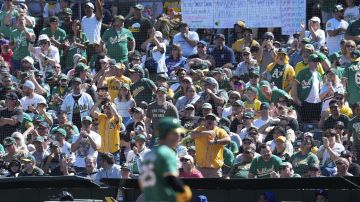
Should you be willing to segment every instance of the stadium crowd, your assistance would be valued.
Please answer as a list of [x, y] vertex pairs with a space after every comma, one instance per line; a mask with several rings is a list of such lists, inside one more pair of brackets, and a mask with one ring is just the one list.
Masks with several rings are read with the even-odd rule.
[[180, 1], [148, 2], [122, 1], [110, 3], [99, 0], [78, 5], [68, 0], [26, 1], [4, 0], [0, 14], [1, 51], [0, 64], [0, 168], [2, 177], [57, 175], [77, 175], [89, 178], [99, 183], [101, 178], [138, 178], [141, 174], [144, 155], [155, 147], [158, 139], [156, 130], [165, 126], [157, 125], [163, 117], [173, 117], [179, 119], [183, 128], [176, 152], [180, 177], [185, 178], [221, 177], [229, 179], [236, 178], [274, 178], [340, 176], [360, 176], [360, 111], [360, 20], [359, 7], [351, 0], [346, 0], [344, 6], [334, 1], [321, 1], [321, 19], [314, 15], [305, 23], [299, 24], [299, 31], [288, 37], [275, 34], [279, 29], [253, 29], [246, 26], [246, 22], [239, 20], [230, 30], [200, 29], [194, 30], [181, 19]]

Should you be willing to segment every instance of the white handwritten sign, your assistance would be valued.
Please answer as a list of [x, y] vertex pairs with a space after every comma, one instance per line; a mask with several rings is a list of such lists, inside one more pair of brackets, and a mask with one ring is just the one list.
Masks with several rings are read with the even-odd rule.
[[182, 12], [182, 16], [184, 21], [188, 22], [191, 28], [232, 28], [235, 22], [241, 20], [245, 21], [247, 27], [257, 28], [262, 27], [282, 27], [283, 34], [291, 34], [298, 30], [301, 22], [306, 20], [306, 0], [200, 0], [181, 0]]
[[213, 0], [181, 0], [182, 17], [183, 21], [187, 22], [191, 28], [212, 28], [214, 27], [214, 23], [213, 16], [214, 18], [213, 9], [214, 9], [213, 4]]

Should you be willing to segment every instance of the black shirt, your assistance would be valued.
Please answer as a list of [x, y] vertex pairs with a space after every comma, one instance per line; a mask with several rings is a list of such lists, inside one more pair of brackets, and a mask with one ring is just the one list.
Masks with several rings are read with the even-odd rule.
[[351, 163], [349, 166], [348, 171], [350, 173], [354, 175], [352, 176], [360, 176], [360, 165], [355, 163]]
[[345, 128], [347, 128], [348, 123], [350, 120], [348, 116], [341, 114], [339, 118], [337, 119], [336, 119], [332, 116], [331, 116], [327, 119], [326, 119], [324, 123], [324, 127], [325, 131], [326, 129], [330, 129], [334, 128], [335, 125], [337, 121], [340, 121], [344, 123]]
[[20, 130], [20, 125], [23, 121], [23, 111], [21, 108], [17, 108], [11, 111], [7, 108], [0, 110], [0, 117], [3, 118], [10, 118], [14, 116], [17, 118], [15, 119], [19, 121], [18, 122], [15, 126], [10, 125], [6, 125], [0, 126], [0, 141], [3, 142], [3, 139], [10, 136], [14, 132]]
[[149, 19], [142, 17], [139, 19], [135, 19], [134, 17], [130, 17], [132, 18], [127, 19], [125, 23], [125, 28], [129, 29], [132, 33], [135, 39], [136, 43], [136, 50], [141, 50], [141, 45], [144, 41], [148, 39], [148, 30], [152, 28], [153, 27], [151, 22]]

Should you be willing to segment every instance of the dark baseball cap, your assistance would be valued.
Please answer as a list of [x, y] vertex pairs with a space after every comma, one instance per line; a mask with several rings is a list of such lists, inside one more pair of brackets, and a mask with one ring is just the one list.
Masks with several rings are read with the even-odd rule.
[[51, 16], [49, 20], [50, 24], [52, 22], [59, 22], [59, 18], [55, 16]]
[[206, 42], [202, 40], [201, 40], [199, 41], [198, 41], [197, 45], [207, 46], [207, 42]]
[[225, 40], [225, 36], [222, 34], [216, 34], [215, 39], [220, 39], [218, 38]]
[[261, 102], [260, 109], [261, 110], [271, 109], [270, 108], [270, 107], [269, 103], [265, 102], [263, 102], [262, 104]]
[[6, 94], [6, 98], [10, 100], [18, 100], [18, 97], [16, 93], [14, 92], [10, 92]]

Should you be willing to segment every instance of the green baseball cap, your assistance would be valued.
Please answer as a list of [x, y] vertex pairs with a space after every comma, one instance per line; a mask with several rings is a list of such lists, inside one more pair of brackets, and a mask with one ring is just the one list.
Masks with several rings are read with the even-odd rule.
[[82, 82], [80, 78], [79, 77], [75, 77], [71, 80], [72, 84], [76, 83], [80, 83], [81, 85]]
[[305, 44], [311, 44], [311, 39], [306, 37], [304, 37], [301, 42]]
[[157, 88], [156, 92], [160, 91], [166, 94], [167, 92], [167, 88], [166, 88], [162, 86], [158, 87], [160, 88]]
[[319, 61], [322, 62], [326, 60], [327, 59], [328, 59], [326, 55], [320, 52], [316, 52], [317, 56], [319, 57]]
[[44, 137], [41, 136], [37, 136], [33, 142], [38, 142], [42, 143], [45, 142], [45, 141]]
[[287, 54], [287, 49], [285, 48], [279, 48], [277, 53], [280, 54], [278, 53]]
[[258, 89], [254, 88], [256, 87], [250, 86], [246, 88], [246, 91], [251, 91], [255, 93], [256, 94], [258, 94]]
[[59, 129], [58, 127], [55, 131], [55, 133], [59, 133], [63, 136], [65, 137], [66, 135], [66, 131], [64, 129], [59, 127]]
[[314, 53], [310, 55], [309, 58], [309, 62], [320, 62], [320, 60], [319, 56], [315, 53]]
[[263, 80], [259, 82], [260, 86], [261, 87], [267, 86], [266, 87], [270, 86], [270, 84], [267, 80]]
[[157, 128], [156, 132], [157, 136], [161, 139], [164, 139], [170, 132], [175, 131], [180, 132], [182, 131], [182, 127], [180, 122], [177, 118], [169, 117], [164, 117], [166, 118], [162, 118], [157, 125], [156, 129]]
[[244, 118], [253, 119], [254, 118], [254, 114], [251, 112], [245, 112], [244, 114]]
[[75, 70], [76, 72], [87, 71], [89, 68], [87, 65], [81, 62], [77, 64], [75, 68]]
[[12, 137], [7, 137], [3, 140], [4, 146], [7, 146], [12, 145], [16, 143], [15, 139]]
[[36, 160], [34, 156], [30, 154], [25, 157], [24, 157], [20, 159], [24, 162], [35, 162]]
[[82, 120], [82, 122], [87, 121], [89, 121], [91, 124], [93, 120], [92, 119], [90, 116], [85, 116]]
[[72, 10], [69, 8], [65, 8], [64, 7], [63, 12], [69, 15], [72, 15]]
[[135, 141], [140, 140], [146, 141], [146, 136], [143, 134], [139, 134], [135, 136], [134, 139]]

